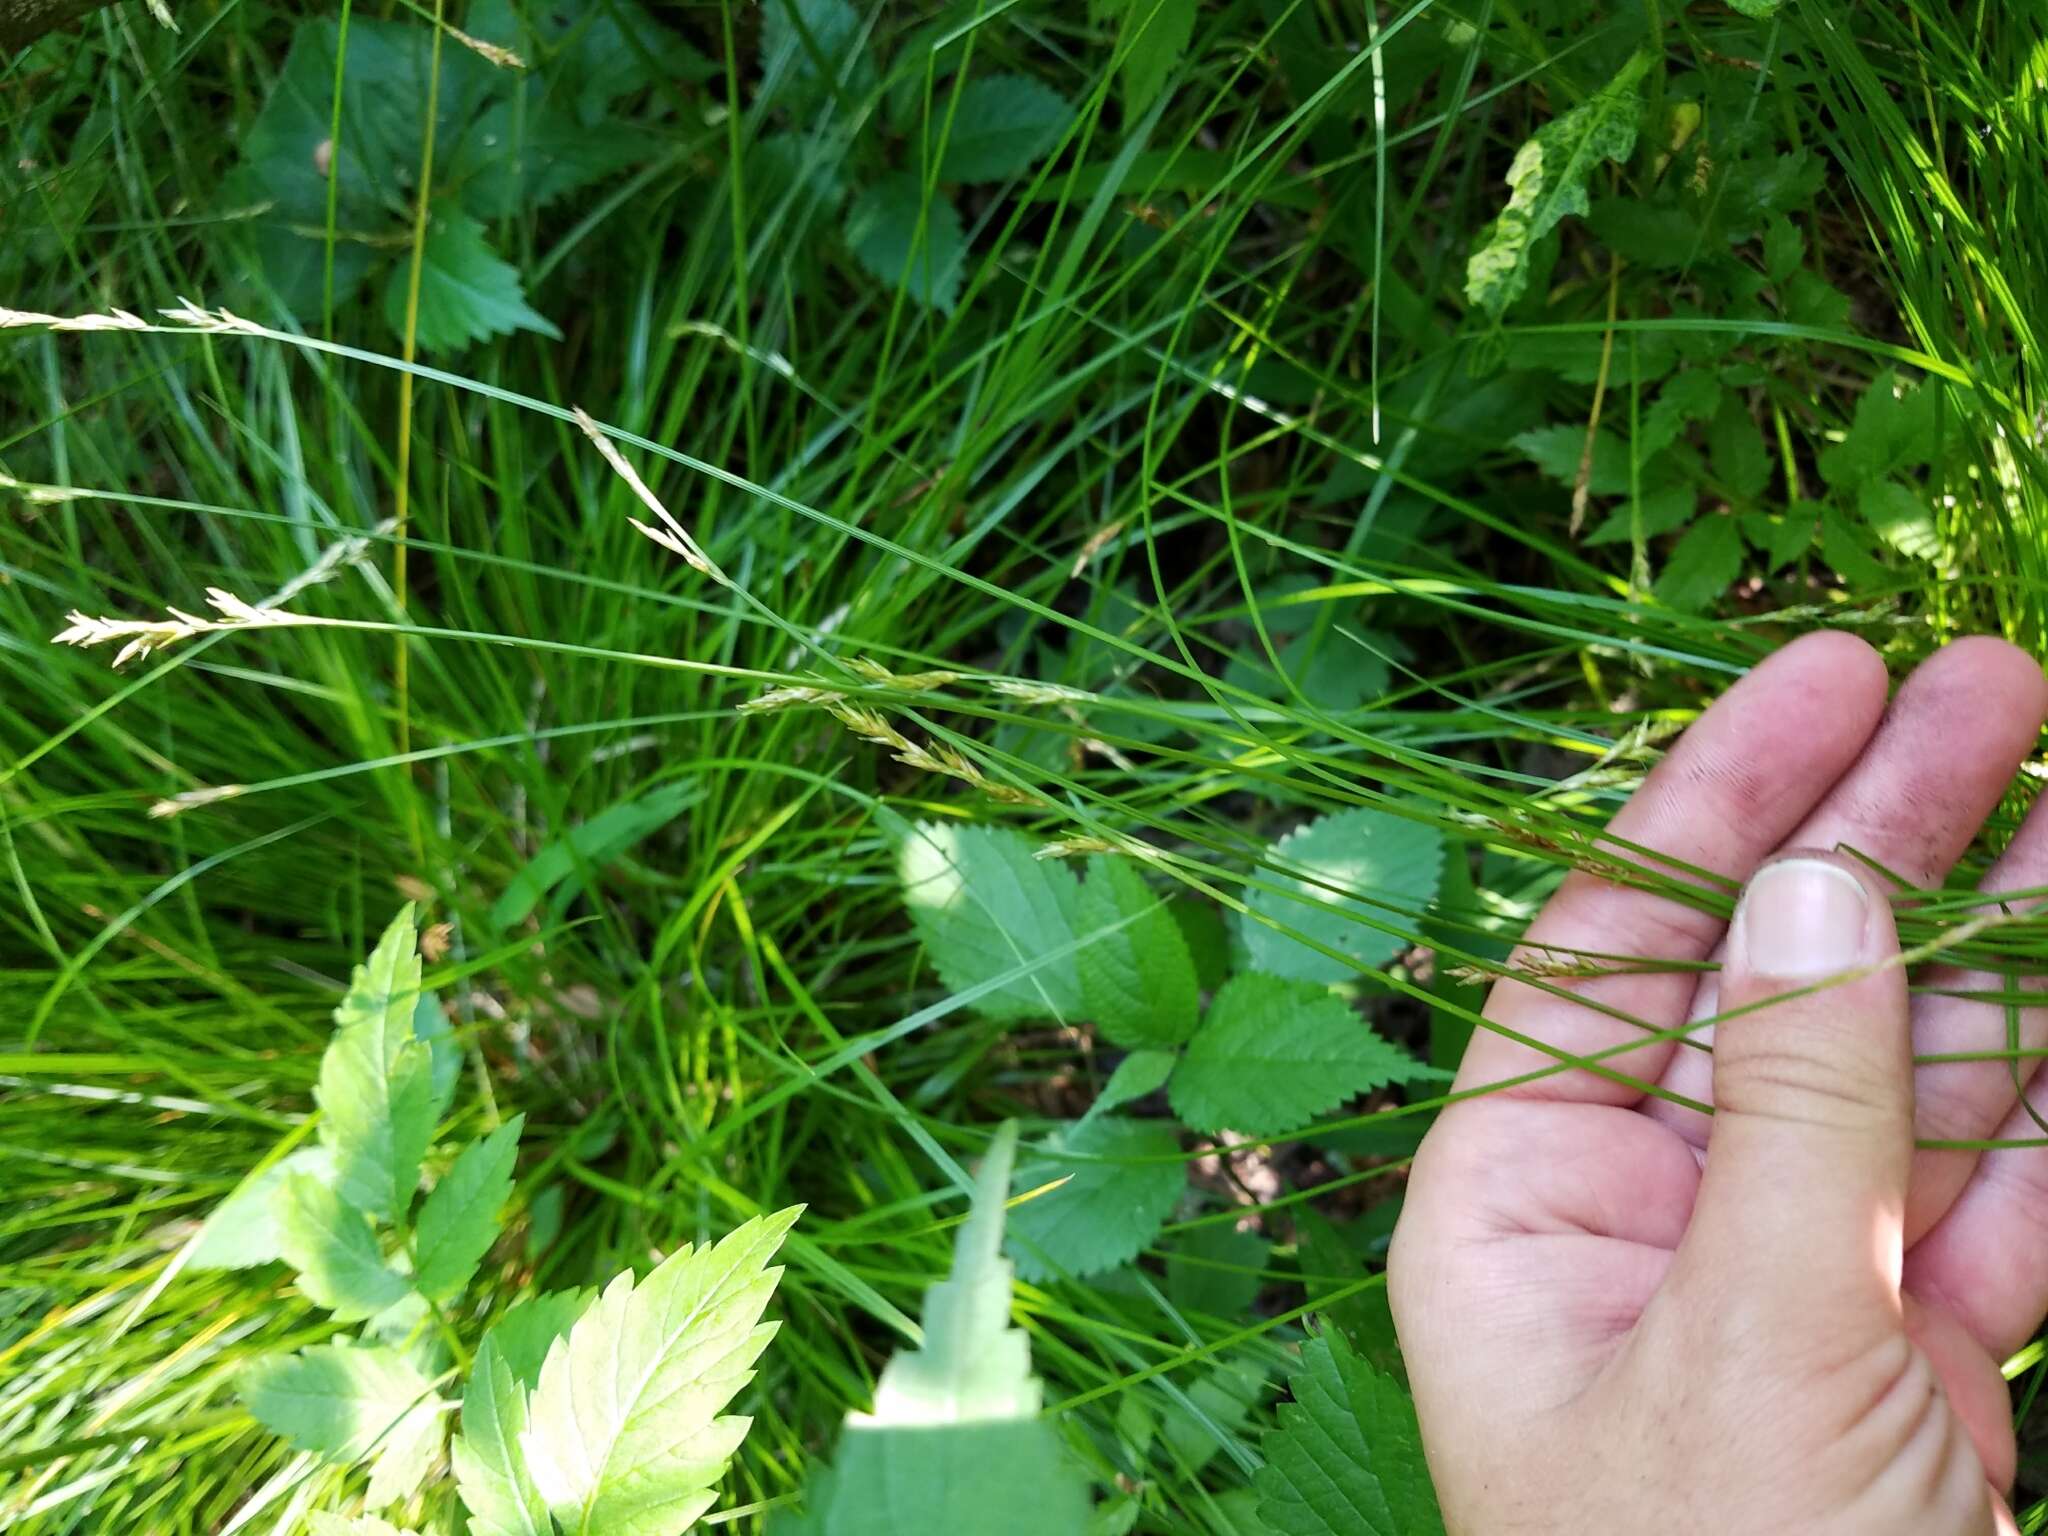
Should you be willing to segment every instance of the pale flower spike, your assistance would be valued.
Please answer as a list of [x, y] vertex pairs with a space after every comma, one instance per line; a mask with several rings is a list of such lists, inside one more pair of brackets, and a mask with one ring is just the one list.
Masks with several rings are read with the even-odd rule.
[[677, 555], [694, 569], [722, 585], [730, 587], [731, 581], [705, 554], [688, 532], [653, 493], [638, 473], [622, 455], [596, 420], [580, 407], [575, 407], [574, 418], [611, 467], [663, 526], [658, 529], [636, 519], [629, 519], [638, 530], [655, 543]]
[[119, 640], [126, 642], [113, 658], [114, 668], [195, 635], [233, 629], [314, 625], [330, 622], [316, 617], [257, 607], [220, 588], [207, 589], [208, 602], [222, 615], [217, 620], [171, 608], [162, 620], [135, 620], [90, 616], [76, 610], [68, 614], [69, 626], [52, 637], [53, 643], [88, 648]]

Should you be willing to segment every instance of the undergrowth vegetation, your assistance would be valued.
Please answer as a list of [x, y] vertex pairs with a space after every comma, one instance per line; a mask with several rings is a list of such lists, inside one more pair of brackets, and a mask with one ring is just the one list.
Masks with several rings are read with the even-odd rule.
[[[1901, 665], [1972, 629], [2043, 643], [2048, 581], [2036, 295], [2048, 290], [2048, 28], [2025, 6], [1433, 0], [1378, 8], [1302, 0], [337, 4], [173, 0], [174, 32], [121, 5], [0, 62], [0, 947], [0, 1525], [12, 1532], [518, 1532], [1120, 1533], [1425, 1532], [1436, 1523], [1380, 1272], [1412, 1153], [1515, 935], [1568, 867], [1726, 909], [1734, 895], [1593, 836], [1666, 742], [1744, 667], [1808, 627], [1852, 628]], [[1903, 939], [2010, 973], [2042, 942], [2036, 918], [1980, 933], [1938, 902], [1901, 911]], [[2037, 1344], [2015, 1359], [2023, 1530], [2048, 1525]], [[1626, 957], [1557, 955], [1554, 976]]]

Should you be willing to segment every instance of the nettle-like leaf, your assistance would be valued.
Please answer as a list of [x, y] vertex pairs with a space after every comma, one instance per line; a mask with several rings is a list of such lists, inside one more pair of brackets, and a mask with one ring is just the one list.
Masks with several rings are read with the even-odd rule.
[[297, 1271], [297, 1286], [314, 1303], [331, 1311], [338, 1322], [358, 1321], [376, 1315], [402, 1300], [412, 1288], [407, 1278], [389, 1267], [362, 1212], [348, 1205], [330, 1186], [302, 1173], [286, 1179], [279, 1204], [281, 1257]]
[[1884, 543], [1913, 559], [1933, 561], [1942, 556], [1942, 541], [1931, 510], [1921, 494], [1895, 481], [1873, 480], [1865, 482], [1857, 492], [1857, 507], [1864, 520]]
[[427, 1299], [438, 1301], [454, 1295], [466, 1285], [500, 1229], [500, 1211], [509, 1196], [523, 1116], [515, 1117], [465, 1148], [422, 1205], [413, 1235], [416, 1258], [414, 1284]]
[[1038, 860], [1031, 840], [1008, 829], [928, 822], [914, 825], [903, 838], [897, 861], [907, 909], [941, 979], [956, 992], [979, 985], [1029, 962], [1039, 962], [1027, 974], [977, 998], [971, 1006], [990, 1018], [1078, 1020], [1086, 1012], [1074, 954], [1059, 956], [1054, 952], [1073, 944], [1080, 927], [1081, 889], [1074, 872], [1058, 860]]
[[714, 1246], [681, 1249], [637, 1284], [622, 1274], [549, 1350], [517, 1441], [533, 1484], [559, 1526], [580, 1536], [673, 1536], [688, 1529], [715, 1501], [715, 1488], [751, 1421], [717, 1414], [752, 1378], [752, 1366], [778, 1328], [759, 1321], [783, 1271], [766, 1265], [801, 1212], [792, 1209], [746, 1222]]
[[1316, 985], [1253, 973], [1232, 978], [1218, 993], [1168, 1087], [1175, 1113], [1190, 1127], [1211, 1134], [1228, 1129], [1259, 1136], [1285, 1134], [1356, 1095], [1389, 1084], [1443, 1076], [1376, 1034], [1344, 1000]]
[[1128, 124], [1144, 114], [1157, 98], [1192, 41], [1199, 10], [1199, 0], [1090, 0], [1090, 14], [1098, 21], [1121, 16], [1124, 34], [1119, 40], [1119, 83], [1123, 113]]
[[400, 1438], [409, 1421], [422, 1414], [438, 1423], [439, 1411], [430, 1380], [403, 1353], [387, 1347], [332, 1344], [312, 1347], [290, 1355], [260, 1357], [242, 1372], [237, 1383], [240, 1396], [258, 1421], [296, 1447], [337, 1463], [352, 1463]]
[[[518, 271], [494, 252], [477, 220], [461, 213], [437, 216], [428, 229], [422, 250], [416, 330], [417, 345], [432, 351], [455, 351], [475, 342], [522, 329], [560, 340], [561, 330], [527, 304]], [[395, 333], [404, 334], [411, 278], [408, 264], [393, 266], [385, 290], [385, 316]]]
[[940, 181], [973, 183], [1002, 181], [1026, 172], [1056, 143], [1073, 119], [1073, 105], [1057, 91], [1026, 75], [1002, 74], [976, 78], [962, 87], [957, 102], [950, 105], [951, 118], [939, 164]]
[[297, 1174], [331, 1185], [335, 1175], [332, 1151], [323, 1145], [299, 1148], [262, 1171], [247, 1178], [207, 1217], [185, 1263], [190, 1270], [245, 1268], [282, 1260], [282, 1190], [286, 1180]]
[[977, 1174], [970, 1214], [956, 1235], [952, 1274], [927, 1292], [920, 1349], [898, 1352], [883, 1370], [871, 1414], [850, 1414], [834, 1468], [814, 1478], [803, 1527], [819, 1536], [1082, 1536], [1088, 1525], [1087, 1485], [1048, 1424], [1039, 1419], [1043, 1387], [1031, 1373], [1028, 1334], [1010, 1325], [1013, 1268], [1001, 1255], [1016, 1139], [1014, 1122], [1002, 1125]]
[[1120, 1062], [1089, 1111], [1092, 1116], [1148, 1096], [1164, 1086], [1178, 1063], [1179, 1057], [1169, 1050], [1134, 1050]]
[[1731, 517], [1714, 516], [1702, 519], [1685, 533], [1671, 553], [1653, 589], [1659, 601], [1688, 613], [1701, 611], [1722, 594], [1742, 571], [1743, 543], [1738, 523]]
[[406, 905], [390, 925], [367, 963], [356, 969], [350, 990], [335, 1016], [339, 1029], [324, 1055], [314, 1097], [321, 1108], [320, 1136], [335, 1160], [335, 1188], [344, 1203], [375, 1217], [401, 1216], [410, 1203], [434, 1120], [433, 1065], [429, 1048], [416, 1039], [414, 1024], [421, 974], [411, 905]]
[[1011, 1210], [1009, 1251], [1024, 1279], [1038, 1281], [1067, 1275], [1085, 1277], [1126, 1263], [1152, 1242], [1173, 1211], [1187, 1185], [1178, 1141], [1170, 1124], [1102, 1115], [1086, 1118], [1047, 1138], [1040, 1155], [1028, 1158], [1015, 1179], [1019, 1192], [1041, 1191]]
[[[1274, 868], [1261, 875], [1274, 889], [1251, 890], [1243, 932], [1252, 963], [1258, 971], [1291, 979], [1335, 983], [1387, 962], [1412, 942], [1399, 928], [1413, 928], [1439, 888], [1444, 859], [1443, 838], [1434, 828], [1374, 809], [1363, 807], [1319, 817], [1274, 844], [1268, 854]], [[1326, 955], [1259, 918], [1284, 926], [1349, 958], [1349, 962]]]
[[845, 229], [848, 248], [870, 274], [909, 297], [943, 313], [951, 313], [957, 302], [965, 268], [966, 242], [960, 216], [953, 204], [941, 195], [927, 198], [924, 185], [915, 176], [896, 172], [880, 179], [860, 195], [847, 216]]
[[534, 1484], [518, 1441], [527, 1428], [527, 1393], [494, 1337], [487, 1337], [476, 1355], [462, 1401], [462, 1431], [452, 1444], [452, 1461], [472, 1536], [554, 1536], [547, 1502]]
[[1132, 1048], [1172, 1046], [1187, 1040], [1199, 1020], [1199, 988], [1193, 961], [1178, 923], [1133, 867], [1121, 859], [1098, 857], [1091, 861], [1081, 895], [1077, 927], [1082, 934], [1100, 934], [1075, 956], [1085, 1006], [1104, 1036], [1119, 1045]]
[[1301, 1369], [1290, 1377], [1291, 1402], [1279, 1408], [1279, 1426], [1264, 1442], [1267, 1463], [1254, 1477], [1261, 1519], [1281, 1536], [1440, 1536], [1445, 1528], [1424, 1461], [1414, 1406], [1400, 1386], [1357, 1355], [1339, 1333], [1329, 1331], [1302, 1346]]
[[1568, 215], [1584, 215], [1588, 209], [1587, 182], [1601, 161], [1625, 161], [1634, 150], [1640, 107], [1638, 84], [1655, 59], [1649, 52], [1639, 52], [1591, 99], [1542, 128], [1518, 150], [1506, 177], [1511, 194], [1507, 208], [1484, 234], [1468, 262], [1466, 292], [1469, 303], [1497, 320], [1524, 293], [1528, 283], [1532, 248]]

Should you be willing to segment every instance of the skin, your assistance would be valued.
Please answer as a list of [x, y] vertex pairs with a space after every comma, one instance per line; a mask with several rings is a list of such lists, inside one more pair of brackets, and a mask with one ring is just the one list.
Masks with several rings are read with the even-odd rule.
[[[1913, 1054], [2006, 1047], [2007, 1011], [1993, 1004], [1906, 994], [1886, 880], [1841, 850], [1853, 849], [1917, 886], [1940, 885], [2035, 745], [2048, 703], [2040, 664], [2003, 642], [1978, 637], [1953, 643], [1917, 669], [1888, 704], [1885, 666], [1861, 641], [1830, 632], [1801, 638], [1760, 665], [1696, 722], [1613, 821], [1611, 835], [1739, 883], [1790, 857], [1827, 861], [1865, 887], [1856, 965], [1787, 980], [1786, 924], [1720, 922], [1672, 900], [1571, 874], [1531, 928], [1526, 942], [1692, 962], [1717, 958], [1720, 969], [1574, 980], [1567, 989], [1661, 1030], [1713, 1016], [1710, 1053], [1671, 1042], [1637, 1046], [1604, 1065], [1715, 1108], [1711, 1118], [1579, 1068], [1461, 1102], [1443, 1113], [1417, 1156], [1390, 1261], [1389, 1292], [1448, 1529], [1455, 1536], [1606, 1532], [1980, 1536], [2016, 1531], [2007, 1501], [2016, 1455], [2000, 1361], [2030, 1338], [2048, 1310], [2048, 1149], [1916, 1152], [1913, 1139], [2037, 1138], [2005, 1061], [1912, 1065]], [[1521, 982], [1500, 982], [1487, 1002], [1488, 1021], [1575, 1057], [1643, 1039], [1640, 1026]], [[1478, 1032], [1455, 1085], [1472, 1090], [1555, 1064], [1555, 1057], [1489, 1029]], [[2048, 798], [2024, 822], [1985, 882], [1991, 890], [2048, 885]], [[2021, 1012], [2021, 1045], [2048, 1047], [2048, 1008]], [[1914, 979], [1953, 988], [2004, 984], [1940, 971]], [[2048, 1115], [2048, 1074], [2035, 1075], [2028, 1095]]]

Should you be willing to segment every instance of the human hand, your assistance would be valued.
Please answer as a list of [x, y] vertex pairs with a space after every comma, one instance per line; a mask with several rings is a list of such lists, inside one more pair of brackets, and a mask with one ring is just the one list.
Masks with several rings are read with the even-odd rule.
[[[1699, 719], [1612, 822], [1611, 837], [1748, 887], [1731, 926], [1681, 902], [1572, 873], [1528, 932], [1524, 955], [1555, 948], [1697, 963], [1722, 949], [1715, 972], [1623, 973], [1555, 984], [1571, 996], [1512, 980], [1494, 987], [1486, 1018], [1550, 1052], [1481, 1028], [1455, 1083], [1474, 1090], [1712, 1016], [1712, 1055], [1665, 1039], [1604, 1058], [1602, 1068], [1716, 1108], [1711, 1118], [1580, 1067], [1459, 1102], [1441, 1116], [1416, 1158], [1390, 1262], [1390, 1296], [1447, 1525], [1456, 1536], [1623, 1532], [1987, 1536], [2016, 1530], [2006, 1499], [2017, 1456], [2000, 1362], [2026, 1341], [2048, 1311], [2048, 1149], [1915, 1150], [1913, 1142], [2036, 1136], [2005, 1059], [1913, 1064], [1913, 1055], [2006, 1049], [2009, 1011], [1996, 1003], [1908, 992], [1885, 881], [1844, 847], [1920, 886], [1939, 886], [2000, 798], [2048, 715], [2048, 683], [2031, 657], [1994, 639], [1959, 640], [1919, 667], [1887, 710], [1884, 664], [1851, 636], [1806, 636], [1765, 661]], [[2048, 812], [2036, 807], [1985, 880], [1988, 891], [2048, 886]], [[2000, 990], [2005, 978], [1941, 971], [1919, 980], [1953, 990]], [[2048, 1046], [2048, 1006], [2019, 1011], [2020, 1046]], [[2029, 1090], [2048, 1107], [2048, 1073]]]

